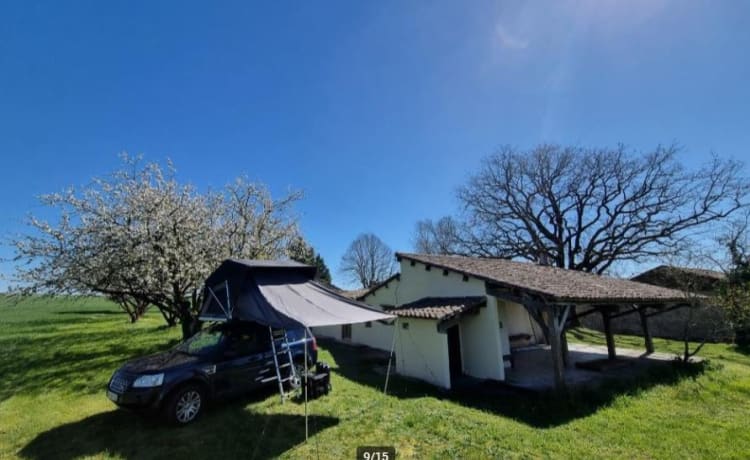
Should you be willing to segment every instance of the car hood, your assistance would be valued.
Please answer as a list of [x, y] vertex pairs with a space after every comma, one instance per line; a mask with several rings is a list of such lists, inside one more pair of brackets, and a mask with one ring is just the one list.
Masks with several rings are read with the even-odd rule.
[[179, 367], [187, 367], [202, 362], [203, 358], [199, 356], [185, 354], [174, 350], [160, 353], [140, 358], [127, 362], [122, 368], [122, 370], [133, 373], [145, 373], [162, 371]]

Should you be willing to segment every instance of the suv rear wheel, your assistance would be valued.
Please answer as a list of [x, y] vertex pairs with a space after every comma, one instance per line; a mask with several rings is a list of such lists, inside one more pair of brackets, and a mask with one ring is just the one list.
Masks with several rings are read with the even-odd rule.
[[171, 422], [177, 425], [185, 425], [195, 420], [203, 410], [206, 402], [205, 397], [205, 393], [199, 385], [189, 384], [176, 389], [169, 398], [164, 408], [166, 418]]

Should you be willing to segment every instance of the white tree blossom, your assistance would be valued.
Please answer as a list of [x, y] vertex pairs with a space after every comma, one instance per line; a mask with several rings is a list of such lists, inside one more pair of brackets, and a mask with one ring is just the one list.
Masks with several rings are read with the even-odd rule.
[[193, 332], [200, 307], [203, 279], [228, 257], [266, 259], [283, 257], [290, 241], [298, 235], [297, 220], [291, 209], [302, 194], [295, 191], [276, 201], [263, 185], [239, 178], [219, 192], [200, 193], [192, 186], [178, 183], [171, 163], [164, 169], [157, 163], [140, 164], [139, 159], [123, 155], [124, 168], [107, 177], [94, 179], [93, 184], [79, 191], [72, 189], [41, 197], [42, 203], [59, 211], [59, 217], [54, 223], [30, 217], [29, 223], [33, 231], [14, 240], [18, 267], [15, 278], [19, 292], [102, 294], [115, 301], [130, 313], [135, 305], [153, 305], [160, 310], [169, 324], [182, 323], [185, 336]]

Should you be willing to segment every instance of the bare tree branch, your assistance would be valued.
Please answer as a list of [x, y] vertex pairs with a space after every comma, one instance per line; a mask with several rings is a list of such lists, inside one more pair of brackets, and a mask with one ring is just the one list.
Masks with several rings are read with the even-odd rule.
[[450, 232], [439, 231], [438, 226], [430, 221], [421, 221], [417, 227], [415, 245], [419, 251], [467, 254], [491, 257], [518, 258], [570, 269], [602, 273], [619, 261], [639, 261], [664, 254], [685, 240], [749, 205], [750, 181], [744, 175], [741, 163], [714, 157], [702, 170], [687, 171], [676, 158], [677, 146], [659, 147], [645, 154], [632, 154], [622, 146], [611, 149], [591, 149], [542, 144], [528, 152], [506, 147], [485, 159], [480, 169], [457, 191], [463, 214], [460, 223], [453, 219]]

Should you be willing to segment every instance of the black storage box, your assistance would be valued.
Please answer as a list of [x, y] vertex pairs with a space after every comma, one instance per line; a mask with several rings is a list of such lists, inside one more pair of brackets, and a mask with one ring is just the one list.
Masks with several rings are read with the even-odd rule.
[[318, 362], [314, 373], [310, 373], [305, 380], [304, 384], [307, 386], [307, 395], [309, 399], [314, 399], [323, 395], [328, 394], [331, 389], [330, 378], [330, 368], [325, 362]]

